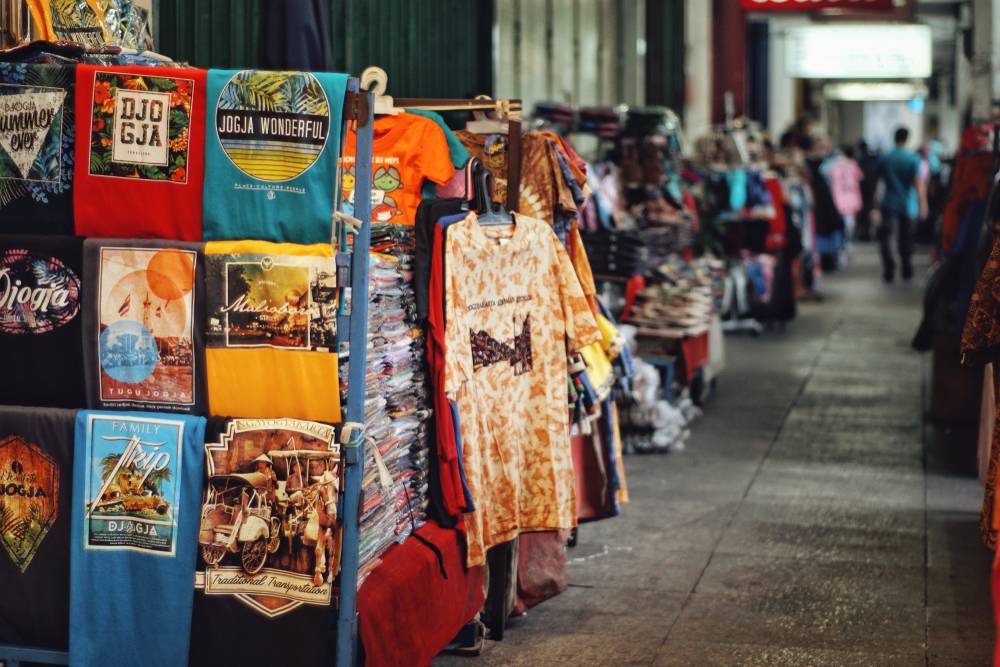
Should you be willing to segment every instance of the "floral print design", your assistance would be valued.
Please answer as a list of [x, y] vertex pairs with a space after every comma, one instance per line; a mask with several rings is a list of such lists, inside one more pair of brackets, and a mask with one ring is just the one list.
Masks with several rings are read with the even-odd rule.
[[[91, 130], [90, 175], [97, 175], [158, 180], [186, 183], [187, 175], [189, 140], [189, 128], [191, 121], [194, 86], [194, 80], [111, 72], [96, 72], [93, 90]], [[120, 88], [141, 91], [170, 93], [168, 152], [168, 164], [164, 166], [115, 162], [112, 158], [115, 104], [116, 91]]]

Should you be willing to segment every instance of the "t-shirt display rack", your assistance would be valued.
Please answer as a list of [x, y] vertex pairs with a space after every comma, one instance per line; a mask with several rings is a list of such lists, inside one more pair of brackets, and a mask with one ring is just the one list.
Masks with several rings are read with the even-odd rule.
[[[344, 106], [344, 125], [355, 128], [357, 133], [356, 152], [357, 188], [367, 190], [358, 193], [354, 218], [338, 217], [336, 236], [340, 247], [334, 247], [337, 271], [337, 291], [341, 306], [337, 315], [337, 349], [349, 349], [346, 409], [342, 422], [341, 440], [344, 483], [338, 506], [343, 528], [339, 594], [336, 613], [337, 643], [334, 664], [338, 667], [353, 667], [357, 655], [358, 625], [356, 604], [359, 554], [359, 505], [362, 487], [365, 408], [365, 383], [367, 356], [371, 186], [373, 131], [374, 120], [372, 94], [361, 91], [359, 79], [348, 78]], [[68, 665], [69, 652], [0, 643], [0, 659], [6, 667], [18, 667], [23, 663]], [[348, 227], [352, 227], [354, 236], [349, 253], [345, 243]], [[349, 313], [343, 306], [349, 288], [351, 297]]]

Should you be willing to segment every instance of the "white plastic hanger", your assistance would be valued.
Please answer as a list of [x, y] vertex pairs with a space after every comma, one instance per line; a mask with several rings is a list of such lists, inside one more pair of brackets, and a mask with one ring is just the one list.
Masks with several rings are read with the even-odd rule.
[[370, 66], [362, 72], [360, 83], [362, 89], [367, 90], [374, 93], [374, 115], [397, 115], [404, 110], [394, 106], [393, 98], [386, 94], [388, 78], [387, 74], [382, 68], [375, 66]]
[[[501, 100], [497, 102], [497, 113], [505, 117], [501, 119], [496, 119], [488, 118], [485, 112], [481, 111], [473, 111], [474, 120], [470, 121], [466, 124], [466, 130], [475, 134], [509, 134], [509, 123], [507, 119], [509, 115], [509, 110], [503, 108], [506, 101]], [[475, 99], [488, 101], [492, 99], [485, 95], [479, 95]]]

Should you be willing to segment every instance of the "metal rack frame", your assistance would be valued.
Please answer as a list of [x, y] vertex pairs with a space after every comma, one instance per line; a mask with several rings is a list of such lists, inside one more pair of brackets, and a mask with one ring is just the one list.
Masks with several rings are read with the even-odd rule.
[[[350, 430], [348, 441], [342, 443], [345, 477], [342, 499], [343, 537], [339, 603], [337, 607], [337, 644], [335, 660], [336, 667], [354, 667], [357, 653], [357, 614], [356, 605], [359, 547], [359, 508], [363, 475], [364, 409], [368, 315], [371, 180], [373, 125], [371, 94], [360, 92], [359, 79], [351, 77], [348, 82], [344, 108], [344, 122], [356, 123], [357, 135], [355, 160], [357, 177], [355, 214], [361, 222], [356, 229], [351, 253], [337, 252], [337, 267], [350, 266], [351, 309], [349, 313], [338, 312], [338, 343], [347, 342], [349, 346], [347, 406], [343, 424], [361, 426]], [[58, 665], [69, 665], [68, 652], [0, 643], [0, 659], [6, 667], [20, 667], [22, 662]], [[340, 303], [344, 304], [346, 288], [339, 282]]]

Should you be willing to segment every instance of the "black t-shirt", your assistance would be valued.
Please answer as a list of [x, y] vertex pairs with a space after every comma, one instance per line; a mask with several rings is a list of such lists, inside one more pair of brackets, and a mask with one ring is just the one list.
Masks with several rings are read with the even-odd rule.
[[85, 404], [81, 347], [82, 309], [86, 301], [82, 280], [82, 239], [63, 236], [34, 236], [0, 235], [0, 366], [3, 370], [3, 380], [0, 384], [0, 404], [79, 408]]
[[88, 407], [98, 409], [164, 411], [204, 415], [207, 410], [204, 368], [205, 290], [203, 244], [156, 240], [88, 239], [84, 242], [84, 285], [88, 298], [83, 317], [83, 349]]
[[431, 270], [435, 226], [438, 220], [446, 216], [461, 213], [465, 200], [458, 198], [448, 198], [444, 199], [431, 199], [422, 201], [417, 210], [414, 233], [415, 238], [414, 283], [418, 321], [425, 322], [428, 316], [428, 293]]
[[0, 643], [12, 643], [66, 651], [68, 641], [71, 500], [72, 490], [75, 410], [0, 406], [0, 515], [2, 522], [0, 533], [0, 580], [3, 584], [0, 599]]
[[[333, 426], [293, 419], [235, 420], [209, 417], [206, 435], [206, 488], [201, 521], [189, 665], [310, 665], [331, 664], [333, 653], [332, 625], [335, 595], [328, 566], [339, 561], [339, 554], [323, 551], [332, 558], [317, 570], [315, 548], [302, 540], [328, 522], [328, 513], [314, 519], [312, 507], [334, 508], [337, 482], [322, 479], [325, 470], [339, 478], [338, 449]], [[239, 542], [235, 553], [217, 549], [229, 537], [228, 527], [237, 522], [244, 502], [279, 528], [267, 536], [275, 539], [259, 573], [248, 572], [243, 554], [245, 542]], [[332, 485], [324, 491], [319, 488], [324, 481]], [[244, 482], [258, 480], [254, 489]], [[318, 496], [326, 500], [317, 504]]]
[[0, 63], [0, 233], [73, 234], [73, 198], [72, 194], [75, 126], [74, 103], [75, 69], [72, 65], [11, 63]]

